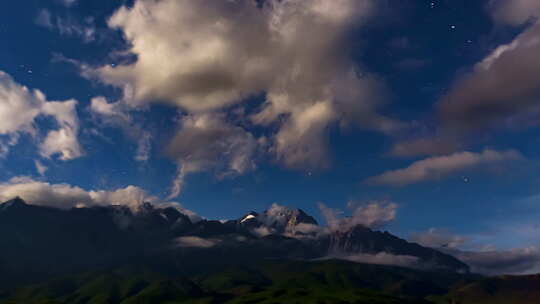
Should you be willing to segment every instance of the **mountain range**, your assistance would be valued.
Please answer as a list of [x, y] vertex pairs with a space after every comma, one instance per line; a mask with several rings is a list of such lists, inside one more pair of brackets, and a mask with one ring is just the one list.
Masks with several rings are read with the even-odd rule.
[[84, 208], [74, 208], [66, 210], [28, 204], [19, 198], [0, 204], [0, 265], [4, 283], [9, 284], [34, 278], [46, 277], [134, 259], [149, 258], [157, 256], [174, 256], [183, 261], [190, 260], [188, 269], [211, 264], [212, 256], [218, 254], [221, 263], [259, 259], [289, 259], [310, 260], [334, 257], [348, 259], [368, 257], [400, 258], [414, 268], [425, 268], [456, 272], [468, 272], [468, 266], [451, 256], [401, 239], [386, 232], [374, 231], [359, 224], [346, 231], [334, 231], [319, 225], [315, 219], [301, 210], [282, 207], [269, 209], [261, 213], [251, 212], [238, 219], [225, 221], [201, 219], [194, 220], [173, 207], [158, 208], [149, 203], [143, 203], [136, 211], [124, 206], [104, 206]]
[[117, 205], [62, 209], [28, 204], [19, 197], [0, 204], [0, 304], [31, 303], [105, 303], [109, 304], [158, 303], [458, 303], [533, 303], [540, 298], [540, 280], [535, 276], [486, 278], [469, 272], [468, 266], [452, 256], [399, 238], [386, 231], [380, 232], [361, 225], [332, 228], [319, 225], [315, 219], [301, 210], [275, 205], [260, 213], [252, 211], [235, 220], [210, 220], [183, 213], [179, 208], [143, 203], [135, 209]]

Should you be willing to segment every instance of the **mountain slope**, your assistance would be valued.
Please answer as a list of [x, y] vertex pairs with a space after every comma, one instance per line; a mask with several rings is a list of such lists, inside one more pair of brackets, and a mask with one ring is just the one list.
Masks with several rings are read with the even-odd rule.
[[351, 229], [346, 231], [336, 231], [329, 235], [329, 239], [328, 252], [332, 255], [352, 255], [360, 253], [369, 254], [375, 254], [383, 252], [399, 256], [413, 257], [419, 259], [420, 263], [419, 267], [426, 267], [449, 271], [455, 271], [465, 273], [469, 272], [469, 268], [467, 265], [455, 258], [431, 248], [421, 246], [415, 243], [411, 243], [397, 237], [387, 232], [374, 231], [364, 226], [356, 226]]
[[172, 235], [169, 228], [169, 222], [155, 210], [147, 210], [135, 215], [128, 208], [114, 206], [108, 207], [81, 208], [66, 210], [28, 205], [18, 198], [0, 206], [0, 272], [4, 275], [0, 277], [0, 284], [11, 284], [19, 281], [23, 282], [72, 271], [78, 271], [97, 266], [137, 257], [151, 255], [167, 246]]

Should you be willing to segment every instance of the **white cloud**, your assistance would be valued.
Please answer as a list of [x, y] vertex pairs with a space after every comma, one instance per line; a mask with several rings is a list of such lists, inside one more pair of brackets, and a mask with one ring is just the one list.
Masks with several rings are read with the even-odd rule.
[[[87, 43], [95, 41], [98, 33], [96, 27], [94, 17], [88, 17], [81, 20], [73, 18], [72, 16], [68, 15], [64, 18], [57, 16], [53, 16], [48, 9], [41, 9], [35, 20], [35, 23], [50, 30], [55, 31], [64, 36], [80, 37], [85, 43]], [[76, 1], [69, 1], [73, 3]]]
[[344, 256], [332, 256], [327, 258], [334, 258], [341, 259], [358, 263], [374, 264], [383, 265], [391, 265], [405, 267], [420, 267], [419, 261], [418, 257], [402, 255], [395, 255], [383, 252], [376, 254], [359, 254]]
[[447, 231], [435, 228], [430, 228], [428, 231], [420, 233], [414, 233], [411, 237], [411, 241], [412, 241], [424, 246], [436, 248], [448, 248], [455, 249], [463, 245], [467, 240], [465, 237], [452, 234]]
[[109, 103], [106, 98], [100, 96], [92, 98], [90, 106], [91, 111], [104, 116], [105, 118], [118, 123], [131, 120], [128, 116], [127, 111], [123, 107], [123, 105], [119, 102]]
[[431, 157], [415, 162], [408, 167], [396, 170], [388, 171], [380, 175], [369, 178], [366, 182], [373, 184], [400, 186], [441, 178], [455, 173], [481, 165], [492, 164], [523, 159], [523, 156], [518, 152], [514, 150], [502, 151], [496, 151], [487, 149], [480, 153], [466, 152], [460, 152], [445, 156], [441, 156]]
[[36, 169], [36, 171], [41, 175], [39, 176], [44, 176], [46, 172], [48, 169], [48, 167], [46, 166], [38, 160], [35, 160], [34, 162]]
[[39, 91], [32, 92], [27, 88], [18, 84], [6, 73], [0, 71], [0, 134], [8, 134], [21, 131], [30, 133], [34, 131], [33, 123], [35, 118], [41, 114], [42, 106], [45, 102], [45, 96]]
[[[109, 26], [121, 30], [131, 45], [130, 52], [137, 55], [137, 61], [127, 65], [105, 66], [93, 71], [103, 82], [124, 88], [126, 102], [137, 108], [155, 102], [171, 105], [197, 116], [223, 110], [256, 94], [266, 93], [266, 101], [259, 112], [250, 117], [253, 123], [277, 130], [271, 138], [271, 153], [286, 166], [298, 168], [329, 166], [326, 141], [328, 128], [335, 123], [351, 123], [389, 133], [401, 124], [377, 114], [376, 109], [381, 103], [381, 83], [373, 76], [359, 71], [347, 57], [346, 34], [351, 27], [365, 21], [371, 13], [372, 0], [265, 1], [263, 8], [258, 8], [254, 0], [235, 1], [137, 0], [132, 8], [122, 7], [109, 19]], [[181, 184], [181, 177], [177, 181], [178, 189]]]
[[80, 207], [102, 206], [113, 205], [121, 205], [126, 206], [135, 211], [139, 210], [143, 203], [148, 202], [157, 207], [175, 207], [181, 212], [189, 216], [192, 221], [199, 221], [200, 217], [175, 202], [164, 201], [157, 197], [150, 195], [141, 188], [134, 186], [129, 186], [114, 190], [94, 190], [88, 191], [76, 186], [72, 186], [68, 184], [52, 184], [35, 180], [25, 177], [18, 177], [0, 184], [0, 202], [6, 201], [18, 196], [25, 200], [28, 204], [65, 209]]
[[265, 226], [261, 226], [259, 227], [258, 227], [251, 229], [251, 233], [259, 237], [264, 237], [276, 233], [275, 229]]
[[48, 158], [55, 154], [59, 155], [61, 160], [68, 160], [80, 157], [83, 153], [78, 141], [77, 135], [79, 131], [79, 123], [76, 111], [76, 107], [77, 101], [73, 100], [62, 102], [47, 102], [43, 104], [42, 111], [44, 115], [54, 116], [59, 126], [59, 130], [50, 131], [41, 145], [41, 155]]
[[255, 168], [253, 156], [257, 148], [257, 142], [253, 136], [240, 127], [230, 124], [224, 115], [218, 114], [197, 114], [184, 116], [181, 120], [181, 127], [168, 147], [168, 155], [178, 162], [178, 173], [173, 185], [169, 199], [180, 195], [186, 174], [208, 170], [214, 170], [219, 178], [231, 175], [242, 174]]
[[209, 248], [213, 247], [219, 243], [219, 241], [210, 239], [206, 239], [194, 236], [186, 236], [184, 237], [180, 237], [175, 239], [175, 245], [179, 247], [198, 248]]
[[350, 216], [342, 217], [343, 212], [326, 207], [323, 203], [319, 203], [319, 208], [326, 221], [329, 228], [334, 231], [346, 231], [358, 225], [362, 225], [372, 229], [378, 229], [383, 227], [394, 220], [396, 216], [398, 205], [394, 203], [386, 201], [379, 202], [377, 201], [371, 201], [363, 204], [349, 203], [348, 206], [352, 211]]
[[318, 225], [306, 223], [301, 223], [292, 227], [291, 235], [315, 235], [317, 236], [321, 234], [325, 234], [327, 232], [325, 228]]
[[45, 95], [39, 90], [30, 91], [27, 87], [18, 84], [7, 74], [0, 70], [0, 135], [8, 136], [9, 140], [2, 143], [2, 152], [9, 150], [9, 146], [14, 145], [20, 133], [27, 133], [36, 136], [38, 136], [35, 124], [35, 119], [40, 116], [48, 116], [53, 118], [58, 125], [58, 129], [49, 131], [44, 140], [40, 144], [40, 154], [48, 158], [54, 155], [58, 155], [63, 160], [68, 160], [81, 157], [84, 153], [77, 139], [79, 127], [79, 123], [75, 107], [78, 101], [70, 100], [61, 102], [57, 101], [47, 101]]
[[130, 113], [131, 108], [130, 108], [122, 101], [120, 101], [109, 103], [106, 98], [101, 96], [92, 98], [89, 109], [97, 122], [106, 126], [111, 126], [120, 128], [128, 138], [137, 143], [137, 148], [135, 154], [134, 159], [142, 162], [146, 161], [150, 158], [152, 149], [152, 140], [153, 138], [150, 132], [144, 129], [140, 122], [136, 121]]
[[305, 223], [301, 223], [296, 225], [292, 226], [282, 234], [287, 237], [299, 239], [318, 239], [327, 235], [331, 232], [328, 227]]

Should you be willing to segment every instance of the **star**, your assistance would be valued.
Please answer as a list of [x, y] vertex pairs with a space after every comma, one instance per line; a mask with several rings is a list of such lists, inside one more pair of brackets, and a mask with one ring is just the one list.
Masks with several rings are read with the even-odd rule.
[[451, 29], [456, 29], [456, 25], [451, 25], [451, 27], [450, 25]]

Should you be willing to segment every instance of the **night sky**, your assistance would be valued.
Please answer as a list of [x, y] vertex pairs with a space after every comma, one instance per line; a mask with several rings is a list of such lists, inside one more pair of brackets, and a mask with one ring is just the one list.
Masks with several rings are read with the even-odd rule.
[[273, 203], [301, 208], [323, 222], [319, 203], [348, 214], [367, 207], [392, 233], [432, 245], [446, 245], [465, 250], [486, 251], [531, 259], [539, 258], [540, 238], [540, 128], [540, 21], [540, 2], [533, 0], [472, 1], [468, 0], [319, 0], [213, 1], [166, 0], [106, 1], [77, 0], [26, 0], [0, 2], [0, 198], [7, 199], [18, 194], [31, 203], [67, 207], [106, 203], [175, 202], [205, 218], [234, 219], [251, 210], [263, 211]]

